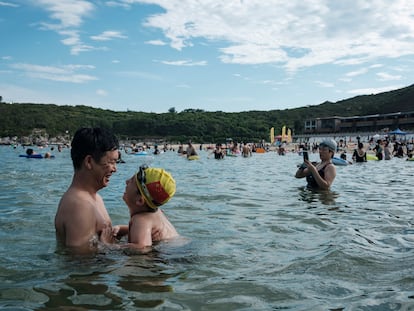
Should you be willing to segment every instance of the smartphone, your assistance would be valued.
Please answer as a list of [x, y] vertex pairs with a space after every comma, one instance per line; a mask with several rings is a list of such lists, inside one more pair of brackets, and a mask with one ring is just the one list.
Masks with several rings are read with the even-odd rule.
[[307, 152], [307, 150], [303, 150], [303, 160], [306, 161], [304, 160], [309, 160], [308, 150]]

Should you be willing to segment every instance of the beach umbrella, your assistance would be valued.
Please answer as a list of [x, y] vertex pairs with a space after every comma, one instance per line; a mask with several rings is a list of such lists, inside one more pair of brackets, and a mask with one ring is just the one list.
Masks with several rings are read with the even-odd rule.
[[395, 135], [406, 135], [407, 133], [398, 128], [397, 129], [388, 133], [388, 134]]

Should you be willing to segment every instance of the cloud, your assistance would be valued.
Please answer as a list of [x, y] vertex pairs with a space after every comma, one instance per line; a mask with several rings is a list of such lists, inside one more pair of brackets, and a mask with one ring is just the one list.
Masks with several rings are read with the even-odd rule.
[[105, 31], [99, 35], [89, 37], [93, 40], [98, 41], [107, 41], [115, 39], [126, 39], [127, 37], [120, 32], [118, 31]]
[[40, 6], [47, 11], [51, 12], [51, 18], [58, 21], [59, 23], [54, 25], [62, 29], [69, 28], [75, 28], [81, 26], [84, 17], [86, 17], [90, 15], [94, 9], [94, 5], [88, 1], [80, 0], [61, 0], [57, 1], [53, 0], [38, 0], [37, 2], [39, 6]]
[[71, 47], [71, 54], [76, 55], [82, 52], [93, 50], [94, 48], [83, 43], [80, 38], [79, 29], [83, 23], [83, 19], [91, 15], [94, 10], [94, 5], [88, 1], [82, 0], [61, 0], [57, 1], [53, 0], [37, 0], [37, 5], [50, 13], [50, 19], [59, 21], [57, 23], [43, 22], [40, 23], [42, 29], [54, 31], [67, 38], [61, 40], [63, 44]]
[[400, 80], [402, 78], [401, 75], [392, 75], [384, 72], [380, 72], [376, 74], [379, 77], [380, 81], [385, 81]]
[[371, 68], [380, 68], [384, 66], [381, 64], [374, 64], [369, 67]]
[[125, 2], [111, 1], [106, 1], [105, 4], [106, 6], [111, 7], [121, 7], [126, 9], [130, 9], [130, 5], [129, 4]]
[[71, 54], [73, 55], [77, 55], [82, 52], [86, 52], [94, 50], [96, 50], [96, 48], [92, 46], [84, 44], [81, 40], [79, 34], [79, 32], [75, 30], [62, 30], [57, 32], [59, 33], [59, 34], [66, 37], [66, 38], [61, 40], [62, 44], [66, 45], [71, 47]]
[[161, 29], [171, 48], [181, 50], [207, 41], [219, 45], [220, 58], [223, 63], [246, 64], [266, 64], [273, 63], [282, 65], [289, 71], [295, 71], [302, 68], [331, 63], [342, 65], [361, 64], [374, 61], [380, 58], [391, 58], [414, 54], [414, 17], [412, 13], [412, 2], [408, 0], [378, 0], [374, 2], [358, 1], [335, 1], [325, 0], [303, 1], [296, 0], [288, 1], [271, 0], [227, 1], [206, 1], [188, 0], [184, 3], [180, 0], [127, 0], [127, 4], [140, 3], [159, 5], [165, 12], [149, 16], [145, 22], [144, 26]]
[[49, 80], [61, 82], [80, 83], [84, 83], [98, 79], [94, 76], [76, 73], [80, 70], [90, 69], [94, 69], [94, 66], [76, 65], [68, 65], [56, 67], [50, 66], [44, 66], [31, 64], [21, 63], [11, 64], [10, 67], [16, 70], [20, 70], [27, 76], [31, 78]]
[[0, 1], [0, 6], [11, 7], [19, 7], [19, 5], [12, 3], [8, 2]]
[[178, 66], [203, 66], [207, 65], [207, 63], [206, 61], [202, 61], [196, 62], [185, 60], [180, 60], [176, 61], [162, 61], [160, 62], [167, 65]]
[[161, 40], [149, 40], [151, 41], [147, 41], [144, 43], [152, 45], [161, 46], [167, 45], [168, 44]]
[[355, 71], [349, 72], [344, 76], [348, 77], [353, 77], [362, 75], [368, 72], [368, 69], [366, 68], [362, 68], [360, 69]]

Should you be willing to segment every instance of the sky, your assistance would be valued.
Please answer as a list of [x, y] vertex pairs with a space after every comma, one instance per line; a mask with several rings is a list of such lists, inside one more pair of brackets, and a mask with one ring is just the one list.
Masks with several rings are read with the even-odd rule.
[[413, 84], [414, 54], [414, 7], [411, 0], [237, 0], [94, 0], [0, 0], [0, 95], [6, 103], [40, 103], [62, 105], [83, 105], [116, 111], [136, 111], [164, 113], [173, 109], [178, 112], [188, 109], [229, 112], [282, 110], [321, 104], [326, 101], [334, 102], [360, 95], [375, 94], [408, 86]]

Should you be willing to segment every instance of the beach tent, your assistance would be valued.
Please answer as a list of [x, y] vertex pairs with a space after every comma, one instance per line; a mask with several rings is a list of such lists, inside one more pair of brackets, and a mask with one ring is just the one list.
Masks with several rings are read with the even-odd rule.
[[406, 132], [403, 131], [398, 128], [397, 129], [388, 133], [388, 134], [393, 135], [406, 135]]

